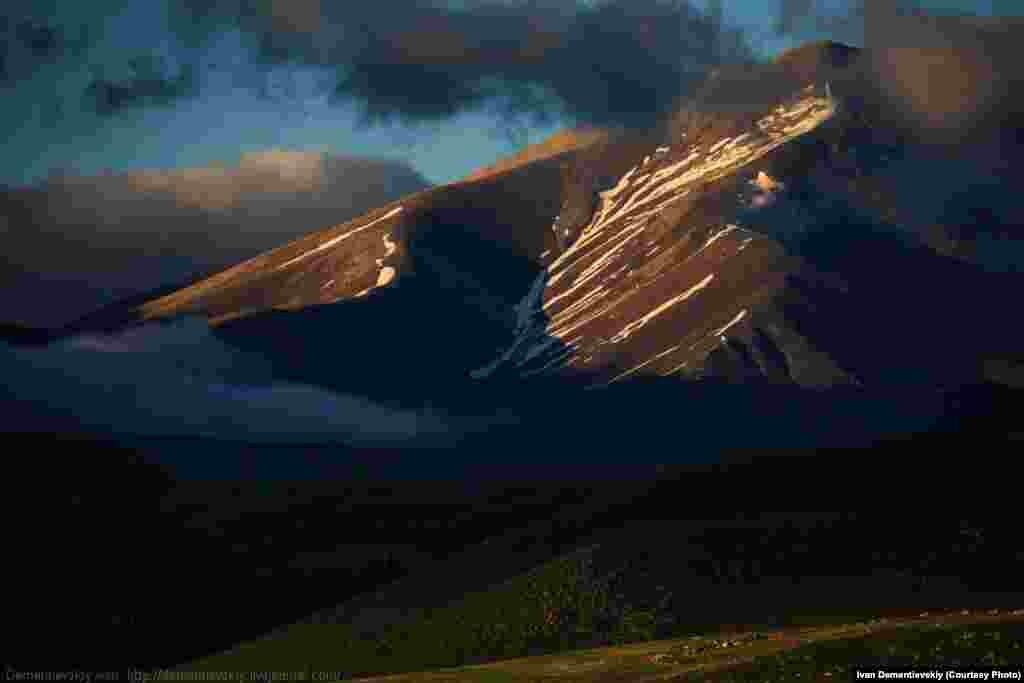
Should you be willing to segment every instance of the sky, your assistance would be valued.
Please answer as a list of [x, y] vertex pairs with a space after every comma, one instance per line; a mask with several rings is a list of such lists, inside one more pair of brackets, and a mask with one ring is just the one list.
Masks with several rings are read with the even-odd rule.
[[[644, 45], [635, 32], [608, 37], [606, 28], [632, 21], [642, 27], [645, 13], [665, 23], [661, 6], [689, 4], [635, 0], [609, 3], [627, 8], [621, 16], [600, 17], [585, 4], [560, 0], [531, 0], [532, 7], [510, 10], [505, 22], [483, 3], [458, 3], [465, 9], [441, 17], [427, 0], [389, 0], [367, 4], [379, 10], [353, 9], [365, 3], [332, 3], [328, 0], [220, 0], [208, 4], [186, 0], [12, 0], [0, 12], [0, 34], [6, 37], [0, 72], [0, 90], [6, 90], [0, 120], [4, 152], [0, 165], [0, 183], [19, 185], [36, 182], [55, 171], [94, 174], [142, 169], [191, 167], [236, 162], [240, 155], [272, 148], [401, 159], [433, 183], [450, 182], [515, 151], [521, 144], [539, 141], [567, 123], [586, 117], [605, 122], [617, 116], [572, 90], [573, 81], [598, 77], [578, 56], [608, 53], [600, 68], [645, 64], [657, 79], [672, 78], [679, 69], [657, 67], [665, 56], [679, 56], [668, 40], [678, 34], [666, 29], [662, 46]], [[568, 112], [532, 106], [521, 92], [514, 103], [499, 102], [500, 95], [449, 103], [441, 93], [447, 73], [426, 78], [421, 90], [414, 87], [423, 74], [407, 67], [423, 51], [470, 36], [462, 56], [438, 54], [436, 62], [460, 79], [489, 74], [464, 67], [484, 40], [471, 43], [476, 32], [494, 34], [492, 44], [513, 44], [527, 35], [568, 35], [573, 46], [532, 67], [520, 55], [496, 53], [491, 76], [505, 69], [519, 85], [545, 71], [557, 72], [549, 85], [571, 100]], [[813, 35], [782, 35], [776, 30], [781, 0], [721, 0], [725, 25], [742, 28], [754, 54], [769, 55]], [[407, 57], [396, 57], [364, 41], [366, 33], [386, 36], [390, 31], [412, 45]], [[362, 62], [348, 92], [330, 97], [341, 66]], [[571, 28], [571, 10], [591, 17], [591, 26], [579, 32]], [[699, 67], [712, 61], [707, 46], [686, 55]], [[128, 85], [103, 103], [104, 84]], [[690, 31], [700, 22], [672, 9], [667, 16], [683, 17]], [[430, 25], [440, 37], [432, 42], [428, 31], [412, 27]], [[198, 21], [198, 8], [208, 5], [216, 8]], [[694, 0], [694, 11], [707, 12], [706, 0]], [[650, 51], [647, 56], [625, 45], [631, 41]], [[364, 97], [371, 90], [386, 91], [382, 98]], [[233, 5], [258, 7], [246, 15]], [[367, 121], [367, 101], [378, 115]], [[624, 96], [644, 95], [639, 87]], [[282, 48], [267, 45], [279, 37]], [[653, 81], [642, 85], [666, 89]], [[820, 7], [840, 6], [827, 0]]]
[[[328, 0], [121, 0], [7, 0], [0, 11], [0, 86], [5, 104], [0, 114], [4, 153], [0, 165], [0, 184], [21, 185], [38, 181], [54, 170], [86, 174], [147, 168], [178, 168], [236, 162], [241, 154], [275, 148], [405, 160], [431, 183], [451, 182], [579, 119], [623, 123], [624, 99], [642, 100], [650, 88], [667, 93], [680, 75], [679, 62], [700, 70], [717, 60], [700, 17], [720, 9], [723, 22], [755, 56], [766, 57], [809, 39], [830, 37], [858, 44], [857, 26], [836, 19], [850, 15], [858, 0], [601, 0], [604, 10], [585, 0], [383, 0], [371, 4]], [[934, 11], [969, 9], [980, 14], [1009, 10], [1007, 0], [916, 0], [915, 5]], [[608, 81], [616, 92], [617, 112], [596, 93], [595, 81]], [[556, 98], [526, 92], [528, 82], [543, 81]], [[636, 66], [648, 75], [632, 88], [614, 72], [631, 70], [629, 80], [637, 80]], [[504, 82], [481, 86], [479, 78], [505, 76]], [[565, 108], [547, 100], [567, 99]], [[657, 97], [641, 104], [663, 104]]]
[[[640, 126], [650, 123], [720, 63], [767, 59], [785, 48], [823, 38], [863, 44], [863, 0], [376, 0], [371, 3], [325, 0], [6, 0], [0, 4], [0, 246], [0, 291], [33, 291], [33, 296], [0, 296], [0, 320], [55, 327], [114, 300], [224, 268], [307, 233], [330, 227], [410, 192], [457, 180], [569, 125]], [[1010, 12], [1005, 0], [899, 0], [933, 12]]]

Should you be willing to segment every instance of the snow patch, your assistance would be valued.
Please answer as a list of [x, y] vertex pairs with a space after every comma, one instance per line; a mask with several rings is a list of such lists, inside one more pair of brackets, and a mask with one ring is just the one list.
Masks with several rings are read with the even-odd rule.
[[378, 275], [377, 281], [375, 286], [378, 287], [384, 286], [390, 283], [394, 278], [396, 274], [396, 271], [394, 267], [387, 266], [387, 267], [382, 268]]
[[666, 310], [686, 300], [706, 287], [714, 278], [714, 274], [710, 274], [700, 282], [677, 296], [671, 298], [642, 317], [626, 326], [610, 339], [610, 343], [617, 343], [625, 339]]
[[708, 151], [707, 155], [710, 156], [720, 149], [724, 147], [734, 139], [730, 137], [727, 137], [714, 144]]
[[[581, 288], [606, 268], [612, 265], [611, 259], [621, 253], [620, 247], [645, 229], [646, 226], [630, 224], [606, 243], [607, 253], [601, 256], [578, 276], [572, 287], [543, 304], [543, 310], [547, 310], [557, 302]], [[562, 276], [564, 272], [552, 278], [550, 285], [554, 285]], [[618, 243], [614, 242], [618, 239]]]
[[526, 364], [543, 353], [561, 340], [554, 338], [548, 338], [536, 346], [528, 350], [524, 357], [515, 365], [521, 366]]
[[689, 258], [695, 257], [721, 238], [722, 237], [729, 234], [734, 231], [740, 229], [739, 227], [733, 224], [728, 224], [725, 228], [712, 235], [702, 247]]
[[726, 146], [725, 149], [730, 149], [751, 137], [751, 133], [745, 133], [730, 141]]
[[772, 192], [784, 187], [784, 185], [762, 171], [759, 171], [757, 177], [750, 182], [756, 186], [761, 190], [765, 192]]
[[329, 249], [352, 236], [367, 229], [380, 222], [396, 215], [402, 211], [403, 207], [400, 206], [367, 224], [349, 231], [337, 237], [333, 238], [298, 256], [285, 262], [277, 267], [277, 271], [283, 269], [295, 263], [303, 260], [319, 252]]
[[675, 345], [665, 350], [644, 362], [629, 370], [617, 376], [607, 383], [610, 384], [629, 376], [646, 366], [674, 352], [679, 349], [681, 345]]
[[671, 375], [687, 367], [689, 361], [685, 361], [662, 375], [666, 377]]
[[528, 377], [540, 374], [553, 369], [559, 364], [563, 363], [566, 360], [573, 354], [574, 349], [570, 348], [565, 351], [555, 356], [544, 365], [539, 368], [525, 372], [521, 375], [524, 377]]
[[516, 305], [517, 320], [516, 327], [517, 332], [521, 332], [526, 330], [532, 318], [541, 308], [540, 304], [542, 300], [547, 275], [548, 271], [541, 271], [537, 276], [531, 286], [531, 288], [524, 298]]
[[724, 333], [729, 329], [744, 319], [747, 314], [747, 310], [745, 309], [737, 314], [731, 321], [717, 331], [715, 334], [720, 337], [723, 342], [725, 341]]
[[626, 189], [632, 176], [638, 169], [638, 167], [634, 167], [622, 176], [617, 184], [611, 189], [605, 192], [598, 193], [602, 199], [608, 200], [612, 199]]
[[385, 246], [386, 251], [384, 257], [385, 259], [389, 257], [394, 254], [397, 249], [397, 243], [391, 240], [391, 235], [388, 233], [383, 235], [383, 242]]
[[[616, 294], [602, 285], [620, 276], [628, 264], [614, 263], [628, 241], [643, 232], [647, 218], [691, 193], [691, 186], [709, 182], [756, 160], [800, 134], [814, 128], [835, 111], [826, 100], [811, 97], [757, 121], [759, 130], [718, 141], [702, 160], [699, 148], [692, 147], [687, 158], [635, 178], [639, 169], [650, 162], [650, 156], [623, 175], [612, 189], [598, 193], [602, 204], [578, 239], [549, 264], [517, 306], [516, 335], [507, 349], [489, 365], [470, 374], [475, 377], [485, 376], [526, 348], [527, 361], [538, 358], [538, 345], [549, 348], [544, 333], [563, 340], [592, 321], [603, 316], [629, 297]], [[714, 277], [710, 275], [700, 283], [667, 301], [624, 328], [611, 339], [591, 340], [586, 358], [593, 358], [593, 344], [616, 343], [628, 337], [658, 315], [704, 288]], [[708, 238], [695, 256], [740, 227], [730, 224]], [[545, 325], [536, 318], [539, 311], [553, 308], [567, 298], [568, 306], [554, 311]], [[781, 183], [759, 177], [762, 185], [777, 189]], [[658, 251], [648, 243], [644, 249], [649, 257]], [[721, 331], [723, 333], [745, 315], [745, 311]], [[737, 251], [742, 251], [753, 239], [744, 239]], [[568, 286], [556, 287], [563, 278], [570, 278]], [[622, 222], [610, 235], [604, 229]], [[668, 151], [668, 147], [658, 147], [655, 154]], [[544, 302], [547, 291], [554, 295]], [[558, 360], [553, 358], [546, 367]], [[590, 264], [580, 270], [582, 263]]]

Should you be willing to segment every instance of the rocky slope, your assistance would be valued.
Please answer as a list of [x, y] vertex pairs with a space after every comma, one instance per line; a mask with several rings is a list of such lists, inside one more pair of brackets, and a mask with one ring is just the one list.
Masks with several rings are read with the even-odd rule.
[[[660, 147], [623, 175], [615, 186], [600, 194], [601, 203], [591, 220], [565, 250], [552, 256], [517, 309], [517, 333], [511, 345], [492, 363], [473, 372], [479, 378], [511, 365], [525, 375], [548, 372], [560, 367], [595, 367], [598, 378], [614, 381], [642, 370], [668, 375], [704, 360], [741, 329], [749, 329], [749, 311], [767, 301], [785, 285], [785, 276], [798, 268], [768, 236], [732, 223], [714, 224], [723, 211], [709, 204], [737, 186], [740, 175], [766, 154], [820, 125], [834, 114], [832, 102], [814, 94], [812, 85], [799, 96], [758, 121], [756, 127], [739, 136], [727, 136], [707, 147], [699, 143]], [[765, 204], [773, 200], [780, 183], [762, 172], [752, 182], [751, 203]], [[771, 342], [774, 353], [750, 370], [789, 375], [778, 341]], [[847, 381], [841, 370], [828, 369], [836, 381]]]
[[603, 139], [608, 135], [608, 131], [598, 128], [563, 129], [539, 143], [527, 146], [512, 156], [501, 159], [493, 164], [476, 170], [466, 177], [464, 181], [473, 181], [511, 170], [517, 167], [537, 160], [554, 156], [589, 146]]
[[[187, 315], [205, 316], [220, 340], [266, 359], [275, 381], [312, 385], [471, 426], [450, 436], [460, 447], [434, 459], [413, 448], [395, 459], [394, 468], [473, 467], [497, 476], [507, 464], [532, 472], [599, 463], [617, 466], [714, 460], [723, 449], [864, 446], [941, 427], [947, 433], [982, 415], [1012, 415], [999, 407], [1014, 395], [991, 384], [1020, 386], [1024, 335], [1019, 319], [1008, 313], [1020, 284], [1020, 211], [1012, 191], [1020, 156], [1009, 135], [1019, 124], [1011, 113], [998, 125], [971, 129], [956, 146], [914, 138], [914, 127], [880, 94], [860, 50], [824, 42], [786, 53], [773, 64], [719, 70], [656, 130], [611, 132], [593, 144], [485, 177], [419, 192], [327, 231], [314, 233], [189, 286], [105, 309], [65, 329], [66, 334], [112, 329]], [[6, 336], [20, 344], [48, 343], [55, 339], [12, 328]], [[986, 421], [986, 433], [1020, 436], [1013, 420]], [[36, 405], [31, 424], [47, 432], [48, 406]], [[7, 391], [13, 414], [30, 413], [22, 397]]]
[[366, 385], [500, 377], [569, 376], [593, 387], [647, 375], [767, 380], [806, 387], [915, 385], [954, 386], [1011, 374], [1022, 343], [1020, 324], [1005, 315], [1005, 295], [1020, 285], [1014, 226], [1021, 217], [1010, 188], [1011, 150], [980, 135], [954, 149], [918, 142], [867, 76], [862, 51], [826, 42], [791, 51], [770, 65], [712, 73], [703, 89], [658, 131], [618, 133], [584, 148], [483, 178], [419, 193], [327, 231], [313, 234], [141, 307], [145, 319], [193, 313], [205, 314], [227, 339], [266, 351], [304, 379], [350, 386], [375, 362]]
[[7, 257], [0, 265], [0, 289], [10, 293], [0, 300], [0, 319], [56, 329], [96, 309], [158, 287], [194, 282], [309, 232], [361, 214], [395, 198], [430, 187], [426, 181], [407, 166], [379, 160], [273, 151], [242, 155], [237, 166], [214, 165], [175, 171], [144, 170], [91, 176], [54, 175], [34, 187], [0, 187], [0, 239]]

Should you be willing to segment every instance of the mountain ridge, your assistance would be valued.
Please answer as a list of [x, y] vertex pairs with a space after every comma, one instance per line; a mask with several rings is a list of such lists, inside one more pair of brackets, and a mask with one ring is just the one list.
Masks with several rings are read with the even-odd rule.
[[[325, 331], [344, 321], [325, 308], [375, 306], [388, 312], [349, 314], [389, 336], [405, 335], [392, 319], [445, 299], [438, 331], [463, 359], [479, 359], [473, 367], [453, 361], [452, 371], [481, 379], [511, 361], [520, 375], [598, 368], [604, 384], [640, 374], [679, 372], [745, 382], [757, 378], [815, 387], [878, 381], [906, 361], [874, 340], [871, 358], [860, 350], [831, 348], [852, 304], [863, 322], [882, 287], [871, 282], [872, 269], [842, 256], [840, 243], [866, 238], [873, 245], [853, 247], [891, 261], [892, 268], [920, 270], [940, 282], [956, 278], [983, 303], [1019, 281], [1013, 273], [983, 275], [954, 263], [977, 264], [968, 252], [957, 253], [941, 235], [964, 231], [958, 214], [937, 215], [941, 226], [914, 218], [920, 202], [901, 202], [888, 181], [903, 166], [972, 169], [964, 159], [936, 157], [929, 146], [917, 147], [891, 119], [860, 68], [863, 50], [825, 41], [789, 50], [768, 66], [722, 68], [659, 129], [610, 136], [580, 148], [470, 181], [463, 181], [409, 196], [336, 228], [302, 238], [140, 308], [142, 319], [201, 313], [225, 336], [245, 345], [299, 319], [323, 317]], [[1021, 338], [1014, 324], [1004, 341], [987, 346], [969, 335], [955, 341], [967, 350], [940, 385], [983, 380], [990, 359], [1006, 359]], [[1017, 209], [1007, 200], [989, 209], [990, 233], [1008, 230]], [[937, 366], [931, 359], [898, 382], [924, 383]], [[997, 313], [960, 310], [968, 328]], [[480, 330], [478, 342], [442, 329], [455, 325]], [[554, 317], [526, 331], [524, 319]], [[423, 294], [398, 294], [406, 280]], [[613, 242], [597, 237], [603, 228], [615, 234]], [[932, 309], [918, 316], [935, 326]], [[894, 305], [884, 316], [896, 321]], [[939, 357], [955, 344], [933, 351]]]

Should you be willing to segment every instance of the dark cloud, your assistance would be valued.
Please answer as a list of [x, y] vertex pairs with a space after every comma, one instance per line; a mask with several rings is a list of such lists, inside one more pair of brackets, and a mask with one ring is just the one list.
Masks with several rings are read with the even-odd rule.
[[[722, 25], [722, 0], [709, 0], [704, 12], [686, 0], [382, 0], [364, 3], [335, 0], [168, 0], [168, 14], [157, 16], [146, 32], [169, 30], [174, 57], [125, 47], [114, 34], [94, 57], [111, 73], [95, 73], [80, 94], [88, 109], [106, 116], [142, 106], [163, 106], [200, 93], [213, 72], [230, 71], [233, 81], [273, 99], [300, 100], [308, 95], [280, 78], [295, 68], [316, 67], [326, 75], [320, 86], [338, 101], [355, 103], [367, 125], [393, 120], [411, 123], [442, 120], [464, 111], [484, 109], [513, 125], [520, 121], [546, 125], [565, 117], [596, 125], [645, 125], [689, 92], [710, 69], [729, 63], [755, 61], [750, 38], [744, 31]], [[0, 10], [0, 82], [10, 83], [32, 74], [43, 63], [83, 55], [101, 33], [99, 18], [75, 22], [57, 13], [62, 23], [42, 15]], [[799, 42], [825, 38], [856, 45], [864, 44], [865, 8], [873, 0], [779, 0], [778, 13], [763, 19], [770, 33]], [[239, 38], [249, 57], [235, 64], [222, 50], [225, 37]], [[874, 4], [903, 8], [930, 4], [907, 0], [886, 0]], [[116, 3], [107, 2], [106, 15], [113, 16]]]
[[[0, 6], [0, 87], [12, 85], [23, 79], [32, 77], [41, 67], [68, 58], [72, 59], [81, 58], [89, 47], [95, 43], [96, 31], [88, 22], [67, 18], [63, 20], [58, 16], [39, 11], [29, 3], [19, 0], [13, 0]], [[103, 14], [97, 11], [92, 17], [94, 21]]]
[[194, 66], [186, 63], [175, 71], [171, 70], [166, 60], [157, 55], [142, 55], [129, 60], [127, 66], [131, 73], [126, 79], [110, 79], [103, 77], [94, 77], [86, 87], [84, 94], [85, 103], [89, 109], [101, 115], [107, 116], [129, 108], [170, 104], [186, 97], [193, 96], [198, 92]]
[[[776, 35], [791, 37], [799, 41], [823, 38], [858, 45], [866, 45], [867, 32], [876, 33], [874, 40], [878, 44], [884, 34], [886, 42], [902, 42], [901, 34], [905, 27], [910, 26], [909, 40], [913, 40], [916, 33], [913, 22], [924, 18], [926, 22], [937, 17], [972, 20], [978, 17], [979, 6], [971, 0], [839, 0], [779, 0], [779, 12], [776, 16], [773, 28]], [[997, 17], [1013, 15], [997, 0], [992, 3], [992, 15]], [[876, 17], [870, 28], [865, 24], [867, 14]], [[890, 24], [890, 19], [908, 18], [913, 21]]]
[[891, 110], [930, 140], [956, 142], [973, 130], [996, 125], [1001, 118], [1007, 123], [1021, 107], [1015, 96], [1022, 79], [1018, 49], [1024, 22], [1005, 16], [1005, 9], [995, 2], [993, 16], [979, 16], [977, 4], [966, 0], [846, 0], [838, 4], [821, 0], [780, 0], [780, 9], [775, 26], [776, 33], [800, 41], [824, 38], [869, 48], [862, 63], [866, 75]]
[[0, 14], [0, 85], [8, 85], [21, 78], [28, 77], [44, 64], [53, 61], [71, 47], [67, 38], [61, 28], [50, 25], [37, 19]]
[[225, 31], [239, 29], [256, 55], [255, 63], [267, 68], [284, 64], [324, 67], [333, 73], [332, 96], [357, 103], [367, 124], [396, 119], [408, 122], [444, 119], [463, 111], [486, 108], [508, 117], [550, 119], [565, 114], [593, 124], [645, 125], [689, 89], [709, 68], [725, 61], [750, 59], [752, 52], [738, 31], [721, 27], [720, 12], [702, 13], [685, 0], [609, 0], [592, 4], [571, 0], [526, 0], [518, 2], [466, 2], [455, 5], [425, 0], [386, 0], [364, 3], [271, 0], [255, 4], [224, 0], [215, 3], [181, 2], [171, 24], [183, 43], [198, 48]]
[[404, 162], [322, 155], [317, 153], [272, 150], [244, 155], [236, 165], [219, 164], [190, 169], [143, 171], [115, 174], [54, 176], [38, 186], [0, 191], [0, 245], [5, 255], [0, 272], [0, 319], [42, 326], [58, 326], [112, 301], [233, 264], [308, 233], [326, 228], [429, 185]]
[[[132, 108], [168, 105], [198, 93], [198, 67], [189, 60], [197, 57], [177, 48], [176, 61], [155, 49], [127, 46], [136, 37], [113, 31], [109, 22], [131, 4], [115, 0], [97, 0], [88, 7], [58, 0], [54, 2], [31, 2], [27, 0], [13, 0], [0, 6], [0, 87], [8, 89], [33, 80], [45, 69], [51, 90], [42, 83], [13, 95], [35, 101], [42, 126], [52, 129], [62, 120], [71, 100], [80, 100], [85, 111], [107, 116]], [[85, 70], [93, 72], [82, 84], [79, 74]], [[139, 33], [153, 34], [152, 26], [144, 26]]]
[[1024, 22], [1019, 19], [961, 16], [949, 11], [937, 12], [924, 11], [918, 6], [929, 4], [921, 2], [890, 3], [868, 2], [865, 17], [865, 46], [869, 48], [863, 61], [866, 74], [886, 102], [904, 120], [916, 126], [916, 133], [924, 139], [943, 144], [962, 144], [970, 139], [974, 145], [985, 136], [1003, 136], [1004, 155], [1019, 158], [1021, 91], [1024, 75], [1019, 56], [1019, 47], [1024, 36]]

